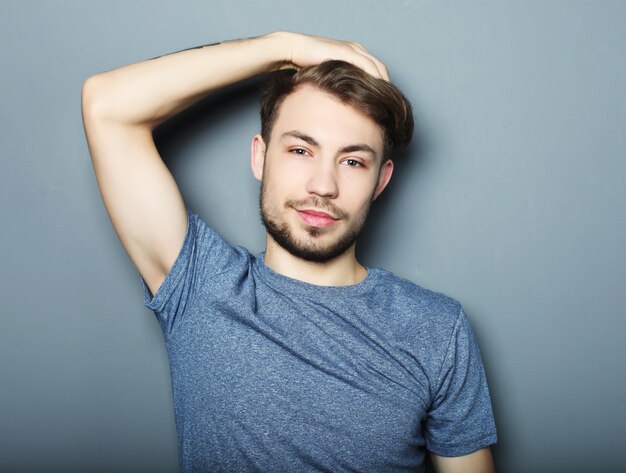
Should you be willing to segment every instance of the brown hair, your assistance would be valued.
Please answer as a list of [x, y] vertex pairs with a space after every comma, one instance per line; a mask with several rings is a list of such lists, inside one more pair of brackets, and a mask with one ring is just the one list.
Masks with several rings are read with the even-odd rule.
[[296, 71], [292, 69], [284, 70], [273, 73], [262, 87], [260, 100], [261, 134], [265, 143], [269, 144], [270, 135], [280, 107], [284, 99], [301, 85], [310, 84], [331, 95], [365, 114], [380, 126], [383, 132], [383, 161], [390, 156], [392, 150], [407, 145], [412, 139], [414, 124], [411, 104], [398, 88], [389, 82], [375, 77], [356, 66], [342, 60], [328, 60], [314, 66], [310, 66]]

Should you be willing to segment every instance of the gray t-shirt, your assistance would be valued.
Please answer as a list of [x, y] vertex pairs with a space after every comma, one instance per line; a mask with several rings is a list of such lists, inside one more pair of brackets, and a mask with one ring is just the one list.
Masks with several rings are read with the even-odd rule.
[[460, 303], [442, 294], [435, 293], [380, 268], [368, 268], [368, 274], [360, 283], [348, 286], [316, 286], [276, 273], [242, 247], [232, 247], [197, 215], [188, 210], [188, 228], [183, 247], [154, 299], [142, 277], [144, 304], [154, 312], [162, 329], [169, 358], [182, 472], [402, 472], [423, 470], [425, 449], [443, 456], [460, 456], [497, 442], [489, 394], [479, 350]]

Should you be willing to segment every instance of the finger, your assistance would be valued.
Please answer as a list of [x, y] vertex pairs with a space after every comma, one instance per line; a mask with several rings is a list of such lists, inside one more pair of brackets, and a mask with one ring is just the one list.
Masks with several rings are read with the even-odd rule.
[[357, 57], [359, 57], [359, 62], [357, 65], [373, 76], [384, 80], [389, 81], [389, 77], [386, 68], [382, 63], [372, 56], [368, 54], [355, 51], [357, 53]]
[[351, 62], [355, 65], [364, 70], [364, 71], [377, 78], [382, 78], [381, 74], [376, 65], [371, 59], [366, 56], [361, 54], [357, 54]]
[[293, 70], [298, 71], [302, 68], [292, 63], [286, 63], [288, 64], [283, 64], [279, 66], [276, 70], [285, 70], [289, 69]]
[[386, 67], [382, 62], [372, 55], [359, 43], [351, 43], [351, 45], [356, 52], [364, 56], [375, 65], [377, 72], [376, 76], [390, 82], [390, 77], [388, 71]]
[[384, 63], [383, 63], [375, 57], [374, 56], [370, 56], [370, 58], [376, 65], [383, 79], [387, 81], [390, 81], [390, 77], [387, 69]]
[[370, 59], [375, 63], [382, 76], [385, 80], [390, 81], [390, 77], [387, 68], [384, 63], [371, 54], [369, 54]]
[[351, 44], [355, 47], [359, 49], [363, 52], [368, 53], [367, 49], [360, 43], [358, 42], [352, 42]]

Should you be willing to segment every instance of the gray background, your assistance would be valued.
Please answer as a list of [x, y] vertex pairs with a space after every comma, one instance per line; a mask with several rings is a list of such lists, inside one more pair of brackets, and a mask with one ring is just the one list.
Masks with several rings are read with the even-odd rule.
[[[396, 176], [374, 209], [359, 253], [365, 264], [384, 267], [425, 286], [461, 300], [477, 334], [490, 383], [500, 441], [493, 451], [499, 472], [626, 472], [625, 292], [626, 188], [625, 138], [626, 106], [626, 2], [594, 1], [469, 2], [463, 1], [167, 2], [4, 1], [0, 3], [1, 124], [0, 131], [0, 292], [0, 472], [177, 472], [176, 441], [166, 354], [154, 315], [143, 306], [139, 275], [124, 252], [102, 205], [83, 133], [80, 109], [80, 86], [89, 75], [170, 52], [212, 42], [284, 29], [360, 41], [387, 64], [393, 78], [414, 104], [417, 126], [415, 144], [398, 159]], [[257, 214], [257, 184], [249, 170], [249, 140], [258, 128], [255, 81], [209, 98], [156, 130], [157, 143], [189, 206], [233, 242], [257, 252], [263, 248], [263, 234]]]

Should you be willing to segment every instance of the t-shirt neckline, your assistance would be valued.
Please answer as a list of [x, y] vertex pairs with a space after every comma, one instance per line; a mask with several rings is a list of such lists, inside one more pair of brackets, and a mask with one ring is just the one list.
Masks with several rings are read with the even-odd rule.
[[367, 275], [360, 282], [351, 285], [333, 286], [317, 285], [289, 277], [275, 271], [265, 264], [264, 259], [265, 253], [263, 250], [255, 259], [253, 263], [253, 271], [272, 287], [281, 292], [298, 293], [298, 294], [311, 296], [317, 295], [346, 297], [361, 294], [371, 289], [375, 284], [380, 272], [379, 268], [364, 266], [367, 271]]

